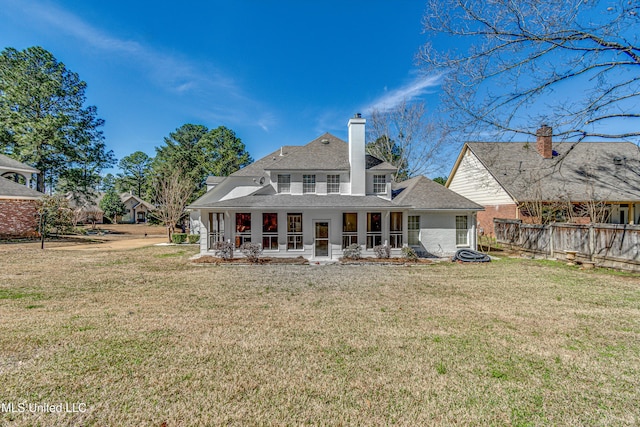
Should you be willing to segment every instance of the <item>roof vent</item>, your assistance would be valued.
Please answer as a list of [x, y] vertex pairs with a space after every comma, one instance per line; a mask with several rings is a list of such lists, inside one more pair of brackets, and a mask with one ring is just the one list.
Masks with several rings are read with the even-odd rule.
[[326, 139], [322, 139], [321, 142], [321, 143], [326, 145], [330, 143], [330, 140], [325, 138]]
[[621, 157], [617, 156], [613, 158], [613, 161], [614, 165], [619, 166], [623, 165], [625, 160], [626, 160], [626, 157]]

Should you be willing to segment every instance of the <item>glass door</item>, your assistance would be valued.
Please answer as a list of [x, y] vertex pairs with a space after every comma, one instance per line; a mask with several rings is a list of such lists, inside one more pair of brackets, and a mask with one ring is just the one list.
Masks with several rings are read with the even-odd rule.
[[314, 228], [314, 257], [330, 257], [329, 234], [329, 221], [316, 221]]

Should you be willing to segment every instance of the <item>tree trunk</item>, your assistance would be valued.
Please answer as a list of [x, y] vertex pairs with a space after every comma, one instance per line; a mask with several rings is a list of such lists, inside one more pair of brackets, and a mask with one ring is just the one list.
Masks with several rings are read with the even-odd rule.
[[45, 172], [43, 171], [42, 171], [38, 174], [37, 175], [37, 190], [43, 193], [45, 192], [45, 188], [44, 177]]

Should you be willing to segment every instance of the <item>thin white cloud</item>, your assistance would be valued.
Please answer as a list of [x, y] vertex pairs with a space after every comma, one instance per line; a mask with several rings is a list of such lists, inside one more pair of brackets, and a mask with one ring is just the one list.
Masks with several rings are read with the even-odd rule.
[[372, 110], [385, 111], [392, 109], [403, 102], [409, 102], [431, 91], [440, 85], [441, 79], [441, 75], [423, 76], [421, 75], [399, 88], [389, 91], [385, 85], [385, 94], [373, 101], [370, 105], [366, 106], [362, 109], [365, 114], [369, 114]]
[[[86, 45], [101, 52], [124, 57], [128, 63], [143, 70], [155, 84], [167, 91], [179, 95], [192, 94], [209, 106], [209, 115], [214, 116], [219, 120], [224, 118], [231, 119], [243, 116], [243, 110], [250, 109], [256, 111], [252, 114], [266, 114], [261, 103], [248, 97], [231, 76], [227, 75], [212, 64], [196, 64], [173, 54], [167, 54], [137, 41], [119, 38], [85, 21], [73, 13], [51, 3], [37, 0], [22, 0], [16, 1], [8, 0], [7, 5], [20, 14], [22, 19], [34, 25], [45, 26], [57, 32], [77, 39]], [[215, 113], [216, 108], [209, 104], [209, 99], [225, 99], [228, 103], [225, 107], [226, 114]], [[258, 126], [266, 130], [268, 125], [272, 120], [267, 119]]]

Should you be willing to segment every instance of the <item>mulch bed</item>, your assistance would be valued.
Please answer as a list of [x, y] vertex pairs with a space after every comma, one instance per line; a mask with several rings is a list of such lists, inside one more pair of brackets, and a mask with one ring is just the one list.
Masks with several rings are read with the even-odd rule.
[[[246, 258], [241, 258], [223, 259], [218, 257], [205, 255], [191, 261], [194, 263], [205, 264], [232, 265], [269, 264], [308, 265], [310, 261], [302, 257], [290, 258], [283, 258], [267, 257], [259, 258], [257, 262], [253, 263]], [[421, 258], [413, 260], [402, 258], [369, 258], [351, 259], [339, 258], [339, 264], [361, 265], [368, 264], [390, 264], [394, 265], [415, 264], [430, 264], [434, 262], [429, 259]]]
[[434, 262], [430, 259], [422, 258], [415, 259], [397, 258], [367, 258], [354, 259], [350, 259], [340, 258], [340, 263], [343, 264], [395, 264], [399, 265], [408, 264], [430, 264]]
[[290, 258], [277, 258], [269, 257], [259, 258], [257, 262], [253, 263], [245, 258], [240, 258], [224, 259], [213, 256], [203, 256], [191, 261], [194, 263], [227, 265], [232, 264], [283, 264], [304, 265], [309, 264], [308, 260], [302, 257]]

